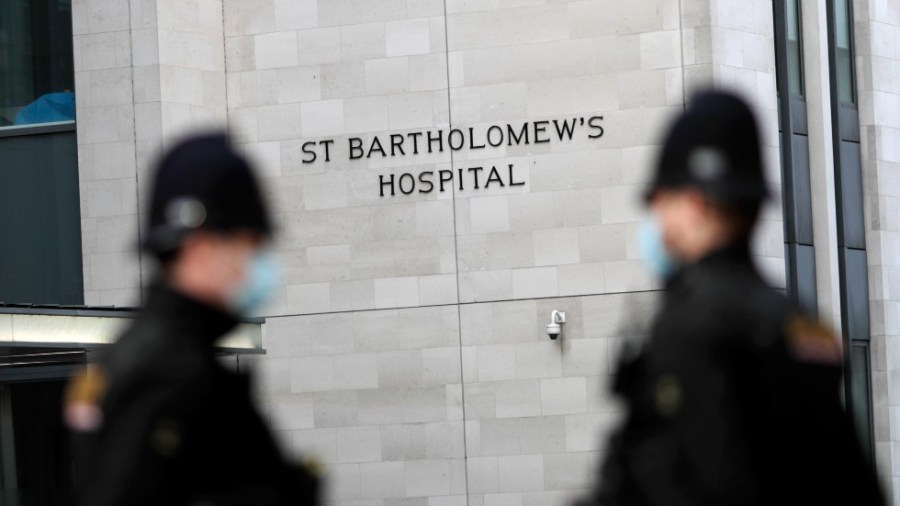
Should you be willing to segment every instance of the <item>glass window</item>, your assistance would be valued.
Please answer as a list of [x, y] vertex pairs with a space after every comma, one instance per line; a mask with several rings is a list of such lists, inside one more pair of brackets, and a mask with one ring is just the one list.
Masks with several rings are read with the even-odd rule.
[[[80, 468], [73, 455], [68, 432], [62, 422], [63, 418], [61, 402], [65, 389], [65, 382], [58, 380], [6, 383], [0, 385], [0, 441], [9, 451], [0, 462], [0, 474], [3, 478], [0, 488], [0, 505], [36, 506], [67, 505], [75, 504], [74, 487]], [[5, 354], [26, 354], [8, 348], [0, 351]]]
[[787, 17], [786, 21], [787, 29], [787, 58], [789, 91], [791, 95], [804, 95], [803, 82], [801, 53], [802, 49], [800, 21], [799, 14], [799, 0], [787, 0]]
[[874, 459], [871, 454], [872, 444], [870, 410], [869, 359], [868, 361], [869, 349], [867, 345], [860, 343], [851, 345], [850, 370], [851, 394], [852, 398], [851, 407], [855, 426], [864, 451], [869, 459]]
[[74, 74], [72, 40], [71, 0], [1, 0], [0, 5], [0, 128], [14, 126], [75, 120], [74, 94]]
[[74, 305], [83, 304], [83, 277], [76, 135], [73, 131], [32, 135], [13, 135], [0, 138], [0, 237], [3, 245], [15, 245], [15, 247], [0, 247], [0, 301], [12, 303], [61, 304]]
[[835, 0], [834, 4], [835, 20], [836, 60], [836, 67], [839, 101], [845, 103], [855, 103], [855, 92], [851, 44], [851, 24], [852, 20], [850, 11], [851, 5], [848, 0]]

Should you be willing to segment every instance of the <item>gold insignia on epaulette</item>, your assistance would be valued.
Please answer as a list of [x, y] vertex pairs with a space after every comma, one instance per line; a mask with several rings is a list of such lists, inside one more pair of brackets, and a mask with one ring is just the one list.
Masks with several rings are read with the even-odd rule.
[[804, 315], [795, 315], [788, 322], [785, 333], [788, 347], [795, 359], [802, 362], [807, 362], [829, 364], [840, 364], [842, 355], [841, 343], [827, 326], [816, 320]]
[[310, 474], [314, 476], [322, 476], [325, 474], [326, 468], [325, 464], [315, 456], [308, 456], [301, 461], [301, 467]]
[[676, 376], [670, 374], [663, 376], [657, 381], [655, 391], [655, 401], [657, 412], [666, 417], [670, 417], [676, 414], [680, 410], [682, 403], [682, 390], [681, 383]]
[[94, 365], [88, 365], [85, 369], [71, 378], [67, 384], [64, 396], [64, 416], [66, 424], [70, 429], [80, 432], [91, 432], [97, 430], [102, 425], [103, 417], [100, 405], [107, 386], [106, 378], [101, 369]]

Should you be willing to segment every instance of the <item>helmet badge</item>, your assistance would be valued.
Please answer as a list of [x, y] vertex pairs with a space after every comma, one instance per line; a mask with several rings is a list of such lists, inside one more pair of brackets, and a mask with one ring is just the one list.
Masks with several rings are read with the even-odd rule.
[[688, 157], [687, 163], [690, 173], [697, 181], [708, 182], [718, 180], [725, 176], [730, 169], [728, 158], [720, 149], [712, 147], [704, 146], [692, 150]]
[[169, 225], [179, 228], [193, 229], [200, 226], [205, 222], [207, 215], [206, 207], [198, 199], [187, 197], [183, 197], [172, 200], [166, 207], [166, 218]]

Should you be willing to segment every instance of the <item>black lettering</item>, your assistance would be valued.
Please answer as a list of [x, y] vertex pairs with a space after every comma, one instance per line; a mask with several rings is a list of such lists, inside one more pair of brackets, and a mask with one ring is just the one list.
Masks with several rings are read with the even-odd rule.
[[391, 173], [389, 182], [385, 182], [383, 174], [379, 176], [380, 186], [380, 196], [384, 198], [384, 190], [385, 186], [389, 186], [391, 191], [390, 195], [393, 196], [395, 195], [394, 180], [394, 175]]
[[451, 170], [439, 170], [439, 184], [440, 192], [445, 192], [444, 185], [445, 182], [451, 182], [453, 178], [453, 174]]
[[458, 175], [459, 175], [458, 179], [459, 183], [458, 187], [460, 191], [464, 191], [464, 184], [463, 169], [461, 168], [459, 169], [458, 170]]
[[[409, 173], [405, 173], [400, 176], [398, 183], [398, 186], [401, 192], [405, 195], [409, 195], [414, 191], [415, 187], [415, 177]], [[404, 182], [408, 176], [409, 184], [409, 190], [404, 190]]]
[[474, 179], [475, 183], [474, 185], [474, 189], [478, 189], [480, 188], [479, 183], [479, 174], [482, 170], [483, 172], [483, 167], [472, 167], [467, 169], [468, 171], [469, 172], [474, 174]]
[[373, 140], [366, 156], [368, 158], [370, 158], [373, 152], [376, 151], [380, 152], [382, 157], [386, 157], [387, 155], [380, 142], [379, 138], [376, 136]]
[[568, 140], [572, 139], [577, 120], [577, 118], [573, 118], [571, 124], [570, 124], [568, 120], [563, 120], [561, 128], [559, 120], [553, 120], [554, 125], [560, 141], [565, 140], [564, 136], [567, 136]]
[[519, 182], [515, 182], [514, 180], [513, 171], [513, 164], [508, 164], [508, 172], [509, 176], [508, 181], [509, 179], [509, 186], [521, 186], [526, 185], [524, 181]]
[[598, 138], [603, 136], [604, 132], [603, 127], [598, 123], [603, 120], [603, 116], [593, 116], [588, 120], [588, 124], [590, 128], [597, 130], [597, 133], [589, 134], [589, 138], [594, 139]]
[[484, 188], [487, 189], [491, 183], [495, 181], [499, 183], [501, 187], [505, 187], [501, 177], [495, 166], [492, 166], [489, 176], [485, 184]]
[[[428, 185], [427, 189], [421, 188], [419, 189], [419, 193], [428, 193], [432, 192], [434, 188], [434, 184], [430, 178], [435, 174], [430, 171], [428, 172], [423, 172], [419, 174], [419, 182], [423, 185]], [[425, 176], [428, 176], [427, 180]]]
[[[448, 135], [448, 145], [451, 150], [455, 151], [460, 150], [464, 146], [465, 142], [465, 137], [462, 131], [458, 129], [452, 129]], [[458, 134], [459, 141], [458, 145], [454, 146], [454, 134]]]
[[[504, 138], [503, 129], [496, 125], [492, 125], [487, 131], [487, 143], [493, 147], [497, 147], [502, 145]], [[496, 132], [495, 131], [499, 133], [499, 139], [496, 143], [492, 141], [492, 132]]]
[[438, 142], [439, 148], [439, 152], [444, 152], [443, 145], [443, 141], [442, 130], [437, 130], [437, 137], [432, 137], [432, 131], [427, 131], [426, 135], [428, 144], [428, 153], [433, 153], [432, 146], [432, 142]]
[[474, 139], [474, 129], [473, 127], [469, 127], [469, 145], [470, 149], [482, 149], [486, 147], [487, 146], [483, 143], [480, 145], [476, 145]]
[[312, 141], [303, 143], [302, 148], [302, 152], [305, 154], [311, 155], [311, 158], [305, 158], [302, 160], [302, 164], [312, 163], [316, 160], [317, 156], [316, 152], [308, 150], [308, 146], [314, 146], [317, 144]]
[[533, 123], [534, 127], [534, 143], [547, 143], [550, 141], [549, 137], [543, 139], [539, 138], [540, 134], [546, 133], [546, 129], [550, 122], [546, 120], [538, 121]]
[[320, 144], [323, 144], [325, 147], [325, 161], [328, 162], [330, 161], [330, 145], [334, 143], [334, 140], [330, 139], [328, 140], [320, 141]]
[[349, 155], [350, 159], [358, 159], [362, 157], [364, 153], [362, 146], [362, 139], [356, 137], [352, 137], [348, 139], [349, 147]]
[[418, 154], [418, 138], [422, 136], [422, 132], [413, 132], [406, 135], [411, 138], [413, 143], [413, 154]]
[[530, 144], [529, 140], [528, 129], [528, 123], [523, 123], [520, 132], [516, 135], [515, 131], [511, 125], [507, 124], [508, 142], [508, 146], [512, 146], [514, 141], [516, 145], [520, 144], [522, 139], [524, 138], [524, 144]]
[[391, 140], [391, 157], [395, 156], [395, 150], [399, 150], [401, 155], [406, 155], [402, 147], [403, 141], [404, 140], [403, 135], [399, 134], [393, 134], [390, 136]]

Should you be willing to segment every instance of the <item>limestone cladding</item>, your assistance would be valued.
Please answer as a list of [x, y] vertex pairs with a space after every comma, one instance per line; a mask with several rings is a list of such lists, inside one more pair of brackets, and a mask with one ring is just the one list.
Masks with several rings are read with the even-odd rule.
[[74, 0], [73, 5], [73, 46], [78, 117], [77, 141], [78, 145], [85, 300], [89, 304], [120, 304], [132, 300], [140, 281], [140, 268], [132, 254], [137, 235], [137, 197], [135, 143], [135, 104], [133, 86], [133, 54], [142, 50], [132, 39], [132, 23], [127, 2]]
[[856, 65], [860, 126], [862, 168], [864, 184], [872, 343], [872, 377], [876, 455], [884, 483], [893, 493], [895, 504], [900, 485], [900, 372], [900, 233], [900, 117], [896, 113], [900, 108], [900, 5], [892, 1], [876, 0], [854, 3]]
[[[566, 504], [590, 484], [602, 457], [605, 431], [617, 421], [619, 409], [606, 388], [620, 346], [644, 334], [659, 284], [643, 269], [634, 234], [644, 214], [638, 197], [654, 163], [662, 129], [700, 86], [717, 85], [737, 90], [752, 101], [760, 117], [769, 180], [778, 189], [777, 131], [771, 9], [767, 3], [724, 0], [156, 0], [73, 0], [86, 302], [128, 304], [152, 275], [135, 251], [148, 169], [161, 149], [192, 127], [226, 124], [235, 142], [256, 164], [279, 228], [275, 251], [283, 267], [283, 284], [264, 314], [266, 355], [249, 360], [259, 375], [258, 396], [285, 446], [326, 462], [330, 506], [541, 506]], [[782, 229], [777, 201], [767, 209], [753, 252], [774, 286], [783, 286]], [[554, 308], [568, 313], [561, 341], [549, 341], [544, 329]]]
[[151, 277], [151, 262], [143, 262], [137, 250], [141, 219], [147, 197], [146, 176], [163, 147], [186, 132], [199, 128], [222, 126], [226, 123], [225, 66], [222, 0], [73, 0], [72, 4], [78, 122], [77, 135], [79, 166], [85, 298], [87, 304], [131, 306], [139, 303], [142, 279]]
[[[586, 490], [595, 478], [608, 432], [621, 414], [607, 387], [621, 345], [644, 334], [659, 285], [642, 266], [634, 244], [636, 229], [643, 217], [639, 196], [653, 163], [662, 129], [698, 87], [715, 84], [737, 90], [752, 101], [760, 117], [769, 179], [778, 192], [777, 129], [771, 11], [765, 7], [714, 1], [651, 0], [638, 2], [590, 1], [336, 0], [322, 1], [225, 0], [228, 123], [241, 145], [261, 163], [282, 232], [276, 248], [286, 269], [284, 291], [267, 310], [266, 355], [253, 365], [262, 376], [258, 392], [285, 443], [301, 454], [317, 456], [329, 466], [328, 502], [337, 505], [564, 505]], [[782, 228], [778, 203], [767, 209], [753, 252], [774, 285], [783, 287]], [[553, 308], [568, 312], [562, 341], [549, 341], [544, 328]], [[530, 142], [511, 142], [511, 135], [523, 137], [523, 124]]]
[[[772, 182], [777, 187], [777, 133], [770, 9], [728, 2], [688, 1], [681, 12], [674, 0], [649, 0], [629, 5], [605, 0], [564, 2], [487, 2], [412, 0], [337, 1], [225, 0], [228, 119], [235, 138], [261, 165], [282, 233], [276, 248], [286, 267], [284, 285], [265, 314], [297, 314], [656, 289], [631, 245], [642, 213], [638, 198], [664, 124], [683, 107], [688, 92], [705, 83], [735, 88], [753, 100], [760, 114]], [[780, 211], [775, 205], [766, 214], [755, 248], [758, 260], [777, 286], [783, 283]], [[539, 143], [533, 128], [528, 144], [505, 137], [494, 146], [477, 147], [513, 129], [545, 122], [552, 141]], [[593, 139], [583, 121], [595, 117], [604, 134]], [[578, 121], [571, 140], [553, 130]], [[465, 141], [464, 149], [450, 149], [455, 139]], [[426, 141], [441, 130], [441, 144]], [[740, 17], [729, 14], [728, 8], [743, 8]]]
[[[325, 462], [329, 471], [327, 495], [330, 504], [352, 504], [364, 500], [383, 504], [422, 497], [427, 503], [488, 504], [503, 497], [518, 504], [563, 504], [582, 493], [593, 482], [608, 431], [618, 421], [620, 408], [608, 389], [617, 351], [624, 341], [644, 334], [657, 296], [651, 292], [542, 299], [530, 299], [457, 305], [276, 317], [268, 319], [265, 329], [266, 356], [250, 363], [258, 373], [258, 394], [283, 443], [301, 454]], [[552, 308], [564, 308], [568, 314], [563, 341], [549, 341], [542, 324]]]

